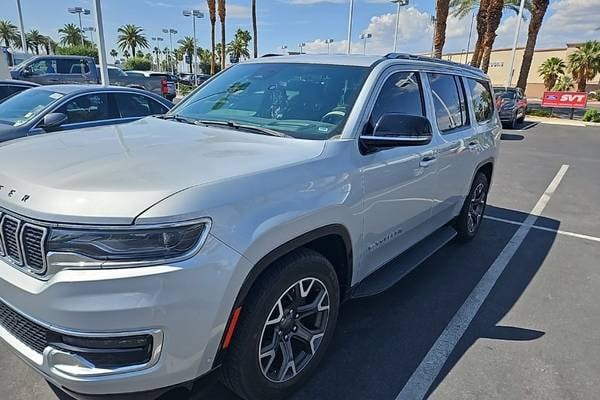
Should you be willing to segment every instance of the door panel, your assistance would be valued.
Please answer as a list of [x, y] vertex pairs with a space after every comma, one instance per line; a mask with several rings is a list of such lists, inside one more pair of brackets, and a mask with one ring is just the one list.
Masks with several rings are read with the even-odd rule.
[[[364, 202], [363, 267], [360, 272], [361, 278], [375, 270], [408, 248], [429, 233], [427, 222], [431, 216], [432, 201], [437, 164], [433, 150], [434, 144], [420, 146], [411, 146], [391, 148], [361, 156], [363, 182], [365, 195]], [[425, 115], [425, 108], [419, 73], [407, 71], [397, 71], [386, 76], [364, 131], [365, 135], [372, 134], [375, 124], [382, 114], [391, 112], [415, 115]]]

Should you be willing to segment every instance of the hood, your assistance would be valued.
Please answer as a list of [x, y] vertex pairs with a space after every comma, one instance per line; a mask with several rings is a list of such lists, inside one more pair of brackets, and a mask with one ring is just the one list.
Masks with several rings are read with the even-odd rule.
[[319, 156], [323, 151], [325, 142], [273, 137], [219, 128], [194, 126], [181, 123], [156, 119], [151, 117], [129, 124], [93, 128], [50, 134], [8, 142], [0, 145], [0, 207], [33, 218], [47, 221], [70, 223], [130, 224], [139, 214], [164, 198], [193, 186], [209, 184], [305, 161]]

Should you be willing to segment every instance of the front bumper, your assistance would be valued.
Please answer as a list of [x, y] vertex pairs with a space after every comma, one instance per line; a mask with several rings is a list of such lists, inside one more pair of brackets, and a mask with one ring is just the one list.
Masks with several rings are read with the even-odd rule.
[[516, 118], [516, 111], [513, 109], [506, 109], [508, 110], [501, 109], [499, 112], [499, 116], [501, 121], [504, 122], [511, 122], [512, 120]]
[[73, 355], [49, 345], [40, 352], [0, 325], [0, 337], [14, 349], [19, 356], [57, 386], [78, 394], [95, 395], [130, 393], [150, 391], [191, 381], [211, 370], [237, 293], [250, 266], [246, 259], [210, 235], [201, 251], [191, 259], [173, 265], [101, 270], [62, 270], [47, 281], [42, 281], [26, 274], [0, 260], [0, 300], [23, 317], [51, 331], [76, 336], [110, 337], [143, 334], [153, 334], [152, 362], [134, 368], [94, 370], [93, 366], [75, 362]]

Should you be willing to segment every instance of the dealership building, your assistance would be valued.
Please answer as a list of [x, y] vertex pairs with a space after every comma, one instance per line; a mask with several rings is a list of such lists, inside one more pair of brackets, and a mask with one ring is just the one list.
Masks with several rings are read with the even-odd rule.
[[[576, 50], [582, 43], [568, 43], [566, 47], [560, 48], [536, 49], [534, 53], [531, 67], [527, 81], [526, 95], [529, 97], [540, 98], [544, 91], [543, 77], [539, 75], [538, 71], [541, 64], [547, 59], [551, 57], [557, 57], [567, 63], [569, 55], [576, 51]], [[512, 48], [501, 48], [492, 51], [488, 73], [494, 85], [502, 86], [506, 84], [512, 56]], [[516, 49], [516, 53], [512, 86], [516, 85], [520, 70], [524, 52], [524, 46]], [[464, 63], [471, 60], [472, 53], [461, 52], [444, 54], [444, 58], [455, 62]], [[586, 92], [597, 91], [600, 87], [600, 75], [598, 75], [592, 80], [588, 81]], [[576, 84], [574, 90], [576, 90]]]

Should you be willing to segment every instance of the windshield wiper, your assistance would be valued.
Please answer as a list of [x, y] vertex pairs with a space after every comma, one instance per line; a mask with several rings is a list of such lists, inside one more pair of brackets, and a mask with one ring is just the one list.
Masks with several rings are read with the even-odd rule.
[[172, 120], [189, 124], [196, 124], [196, 120], [184, 117], [177, 114], [172, 115], [168, 115], [165, 114], [161, 115], [156, 115], [153, 117], [165, 120]]
[[280, 137], [292, 137], [282, 132], [271, 129], [254, 125], [240, 124], [236, 122], [230, 121], [208, 120], [197, 120], [194, 124], [201, 125], [213, 125], [227, 127], [234, 129], [247, 131], [254, 132], [265, 135]]

